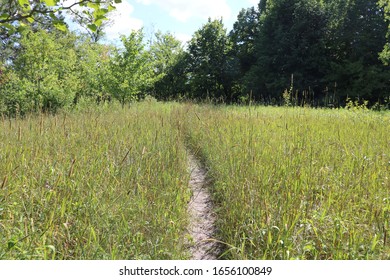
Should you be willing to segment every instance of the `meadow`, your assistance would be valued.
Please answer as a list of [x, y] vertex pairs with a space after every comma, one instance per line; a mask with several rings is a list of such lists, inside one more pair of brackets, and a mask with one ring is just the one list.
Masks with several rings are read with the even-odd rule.
[[217, 212], [219, 216], [217, 220], [218, 238], [225, 243], [225, 257], [231, 259], [390, 259], [389, 233], [390, 206], [390, 116], [362, 110], [332, 110], [299, 108], [245, 107], [198, 107], [193, 109], [197, 117], [189, 119], [187, 125], [189, 141], [208, 167], [214, 182], [212, 192], [218, 208]]
[[24, 119], [3, 120], [0, 126], [0, 170], [2, 178], [0, 198], [0, 259], [180, 259], [188, 257], [181, 238], [187, 226], [187, 203], [189, 199], [187, 161], [185, 148], [171, 115], [174, 105], [155, 106], [145, 103], [127, 109], [113, 108], [106, 110], [89, 110], [78, 113], [31, 117]]
[[369, 111], [361, 108], [341, 109], [324, 109], [248, 106], [218, 106], [169, 103], [143, 102], [123, 108], [116, 106], [49, 115], [40, 115], [12, 119], [2, 118], [0, 125], [0, 259], [190, 259], [188, 247], [191, 241], [186, 229], [189, 224], [188, 205], [190, 198], [188, 160], [189, 151], [197, 156], [207, 169], [212, 183], [210, 187], [217, 217], [215, 237], [222, 246], [221, 259], [390, 259], [390, 114]]

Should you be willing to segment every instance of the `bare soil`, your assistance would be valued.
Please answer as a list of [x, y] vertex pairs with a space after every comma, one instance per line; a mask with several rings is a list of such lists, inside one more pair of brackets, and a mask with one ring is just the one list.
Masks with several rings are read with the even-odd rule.
[[213, 237], [215, 230], [215, 223], [216, 217], [213, 211], [213, 205], [208, 188], [210, 183], [207, 177], [207, 171], [195, 157], [196, 156], [189, 154], [189, 166], [191, 173], [189, 185], [193, 193], [191, 200], [190, 200], [188, 209], [191, 219], [190, 224], [188, 229], [190, 234], [192, 237], [193, 244], [190, 249], [193, 260], [213, 260], [217, 259], [218, 253], [218, 245], [216, 241]]

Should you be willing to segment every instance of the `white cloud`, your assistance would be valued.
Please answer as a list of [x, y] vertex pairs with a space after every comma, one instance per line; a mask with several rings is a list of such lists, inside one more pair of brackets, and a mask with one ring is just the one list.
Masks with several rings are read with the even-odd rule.
[[177, 33], [174, 34], [175, 38], [176, 38], [185, 44], [189, 42], [187, 41], [190, 41], [192, 37], [191, 35], [183, 33], [181, 33], [175, 34]]
[[257, 7], [257, 5], [258, 5], [260, 1], [258, 0], [247, 0], [248, 3], [253, 6]]
[[192, 18], [197, 18], [206, 19], [210, 17], [213, 19], [222, 17], [225, 19], [230, 19], [232, 15], [232, 12], [226, 0], [198, 0], [194, 1], [182, 0], [135, 0], [139, 3], [146, 5], [150, 5], [152, 4], [157, 5], [167, 12], [168, 12], [170, 16], [181, 22], [186, 22]]
[[151, 0], [136, 0], [136, 2], [141, 3], [145, 5], [150, 5], [151, 4]]
[[140, 30], [143, 26], [143, 21], [132, 16], [133, 10], [134, 12], [134, 7], [126, 1], [121, 2], [123, 3], [116, 4], [116, 9], [109, 18], [113, 20], [113, 24], [111, 26], [107, 27], [106, 32], [107, 40], [114, 40], [118, 38], [121, 34], [127, 35], [133, 30]]
[[[106, 34], [106, 41], [114, 41], [119, 39], [120, 35], [128, 35], [133, 30], [138, 30], [142, 28], [144, 24], [142, 20], [134, 17], [132, 15], [134, 11], [134, 7], [126, 1], [122, 1], [122, 3], [115, 4], [116, 10], [109, 14], [109, 17], [112, 22], [105, 30]], [[71, 23], [71, 20], [69, 16], [66, 16], [66, 21], [70, 24], [72, 29], [80, 29], [80, 27], [75, 24]], [[66, 0], [62, 2], [67, 6], [74, 4], [77, 0]], [[76, 6], [72, 9], [81, 11], [83, 8]], [[149, 0], [143, 0], [145, 3]]]

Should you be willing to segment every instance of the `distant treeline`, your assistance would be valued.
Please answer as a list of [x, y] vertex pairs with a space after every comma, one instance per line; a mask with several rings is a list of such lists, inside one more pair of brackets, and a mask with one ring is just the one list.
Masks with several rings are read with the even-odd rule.
[[[52, 16], [37, 15], [33, 23], [25, 21], [23, 27], [11, 32], [9, 27], [0, 24], [0, 114], [15, 115], [33, 111], [47, 111], [54, 112], [63, 107], [71, 107], [84, 101], [103, 102], [116, 99], [123, 104], [144, 98], [147, 94], [160, 100], [192, 100], [231, 103], [259, 102], [265, 104], [279, 104], [342, 107], [348, 99], [369, 101], [369, 105], [387, 107], [390, 102], [390, 71], [389, 14], [390, 5], [388, 0], [261, 0], [257, 6], [241, 10], [232, 30], [228, 33], [222, 20], [209, 20], [193, 36], [185, 46], [171, 34], [158, 32], [147, 40], [143, 31], [133, 31], [127, 36], [122, 36], [122, 47], [102, 43], [105, 24], [82, 35], [54, 28]], [[0, 14], [7, 12], [14, 1], [0, 2]], [[81, 25], [88, 25], [88, 18], [74, 20]]]
[[[348, 97], [353, 99], [368, 100], [372, 106], [375, 102], [389, 103], [390, 89], [390, 73], [388, 63], [388, 53], [382, 50], [389, 45], [388, 31], [389, 23], [386, 18], [385, 6], [374, 0], [261, 0], [258, 6], [241, 10], [232, 31], [226, 32], [221, 21], [210, 21], [197, 31], [188, 46], [186, 54], [187, 63], [183, 63], [187, 68], [181, 71], [188, 76], [185, 80], [186, 92], [191, 97], [201, 99], [208, 98], [230, 102], [238, 102], [251, 98], [255, 101], [270, 104], [278, 104], [288, 102], [299, 105], [332, 106], [344, 105]], [[168, 96], [168, 92], [159, 90], [157, 95], [163, 98]]]

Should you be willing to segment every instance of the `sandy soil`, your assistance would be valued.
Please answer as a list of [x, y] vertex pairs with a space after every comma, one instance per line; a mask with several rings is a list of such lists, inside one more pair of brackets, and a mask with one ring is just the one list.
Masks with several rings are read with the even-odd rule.
[[190, 188], [192, 189], [193, 195], [190, 201], [188, 210], [190, 214], [191, 221], [188, 229], [193, 239], [194, 245], [192, 245], [190, 249], [193, 260], [213, 260], [217, 259], [218, 253], [218, 243], [212, 238], [215, 231], [215, 227], [214, 225], [216, 217], [213, 211], [213, 205], [208, 188], [209, 183], [207, 179], [207, 171], [194, 156], [190, 154], [189, 157], [189, 167], [191, 172], [191, 176], [189, 184]]

